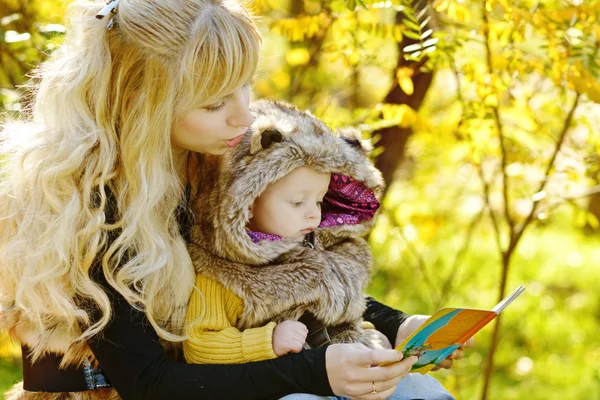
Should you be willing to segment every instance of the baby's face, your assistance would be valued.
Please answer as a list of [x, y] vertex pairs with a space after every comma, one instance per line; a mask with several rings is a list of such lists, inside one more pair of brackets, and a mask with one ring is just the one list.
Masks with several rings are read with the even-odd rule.
[[265, 191], [255, 201], [251, 210], [251, 217], [248, 227], [253, 231], [273, 234], [299, 241], [303, 239], [305, 235], [319, 226], [321, 219], [321, 203], [328, 190], [331, 175], [318, 172], [308, 167], [300, 167], [278, 181], [269, 185]]

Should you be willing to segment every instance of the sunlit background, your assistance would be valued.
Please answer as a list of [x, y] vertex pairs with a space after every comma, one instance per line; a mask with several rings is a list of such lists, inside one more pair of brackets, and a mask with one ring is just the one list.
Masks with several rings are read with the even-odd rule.
[[[429, 314], [444, 306], [491, 308], [505, 294], [522, 283], [528, 290], [503, 313], [499, 330], [493, 323], [476, 335], [476, 345], [453, 370], [433, 373], [458, 399], [600, 399], [600, 274], [597, 264], [600, 257], [600, 0], [548, 1], [469, 0], [401, 1], [256, 0], [248, 5], [257, 16], [264, 37], [263, 58], [254, 83], [254, 97], [288, 100], [324, 119], [331, 127], [360, 126], [376, 145], [377, 162], [389, 184], [384, 206], [370, 239], [375, 258], [374, 276], [368, 292], [385, 303], [411, 313]], [[29, 1], [4, 0], [0, 10], [0, 111], [14, 118], [27, 105], [23, 87], [26, 74], [62, 41], [65, 3], [57, 0]], [[0, 334], [0, 394], [20, 379], [20, 350], [4, 334]]]

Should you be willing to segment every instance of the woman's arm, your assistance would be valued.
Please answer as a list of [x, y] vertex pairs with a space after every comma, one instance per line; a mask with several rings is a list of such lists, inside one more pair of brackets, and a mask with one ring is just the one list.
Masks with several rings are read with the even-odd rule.
[[323, 395], [333, 395], [329, 384], [325, 364], [326, 348], [316, 349], [271, 360], [237, 365], [190, 365], [176, 362], [166, 358], [158, 337], [143, 313], [131, 307], [121, 295], [104, 282], [100, 281], [110, 295], [113, 309], [113, 319], [100, 335], [93, 340], [89, 344], [102, 369], [117, 391], [125, 400], [134, 399], [230, 399], [234, 398], [255, 399], [278, 398], [290, 393], [305, 392]]
[[367, 306], [363, 318], [375, 325], [376, 329], [383, 333], [387, 337], [391, 344], [395, 343], [400, 326], [405, 322], [410, 315], [398, 310], [389, 307], [379, 302], [370, 296], [365, 298]]

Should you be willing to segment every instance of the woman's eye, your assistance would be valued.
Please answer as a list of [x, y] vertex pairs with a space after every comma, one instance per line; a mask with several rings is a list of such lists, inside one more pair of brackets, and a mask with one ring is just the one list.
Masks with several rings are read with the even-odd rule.
[[323, 202], [324, 201], [319, 201], [316, 203], [319, 208], [322, 206]]
[[302, 202], [291, 202], [292, 206], [295, 207], [299, 207], [304, 203]]
[[226, 102], [224, 101], [217, 105], [215, 105], [205, 106], [204, 109], [209, 112], [215, 112], [221, 110], [225, 106]]

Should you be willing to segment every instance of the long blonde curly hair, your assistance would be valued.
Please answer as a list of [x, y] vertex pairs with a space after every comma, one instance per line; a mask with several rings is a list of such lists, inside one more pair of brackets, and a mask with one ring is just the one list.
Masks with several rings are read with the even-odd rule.
[[[189, 296], [194, 284], [194, 271], [176, 220], [176, 207], [181, 203], [184, 191], [171, 150], [170, 131], [183, 112], [217, 101], [251, 79], [258, 61], [260, 38], [252, 19], [241, 6], [221, 0], [120, 0], [112, 29], [107, 29], [108, 17], [98, 21], [95, 16], [105, 3], [101, 1], [77, 0], [68, 9], [68, 28], [64, 44], [37, 71], [33, 106], [22, 122], [6, 123], [0, 137], [0, 323], [3, 313], [20, 312], [43, 333], [58, 321], [68, 327], [78, 340], [88, 339], [103, 329], [111, 318], [111, 307], [107, 294], [90, 276], [96, 259], [101, 259], [102, 270], [108, 282], [131, 304], [146, 313], [150, 322], [162, 338], [172, 341], [180, 340], [185, 314], [179, 305]], [[109, 190], [116, 195], [117, 219], [110, 224], [105, 215]], [[100, 319], [90, 319], [91, 309], [100, 310]], [[111, 243], [107, 239], [110, 234], [117, 238]]]

